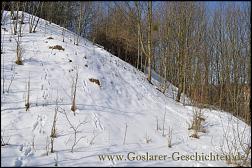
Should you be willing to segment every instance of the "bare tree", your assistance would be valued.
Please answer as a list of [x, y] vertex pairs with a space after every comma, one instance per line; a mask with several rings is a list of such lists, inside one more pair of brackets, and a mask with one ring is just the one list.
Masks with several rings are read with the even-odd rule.
[[35, 2], [29, 2], [28, 5], [29, 9], [30, 7], [31, 13], [29, 16], [29, 33], [33, 33], [35, 32], [39, 22], [40, 18], [36, 16], [38, 15], [38, 13], [42, 11], [44, 3], [45, 2], [41, 2], [35, 3], [37, 2], [33, 3]]
[[222, 140], [220, 144], [220, 149], [223, 155], [235, 156], [240, 153], [240, 154], [244, 156], [241, 160], [236, 159], [232, 157], [230, 157], [227, 161], [228, 164], [233, 164], [237, 166], [245, 167], [250, 165], [251, 163], [249, 157], [251, 154], [251, 135], [247, 134], [248, 128], [246, 125], [242, 127], [241, 126], [238, 119], [233, 117], [229, 120], [227, 125], [223, 125], [223, 122], [221, 118], [221, 122], [223, 130], [223, 136]]
[[1, 25], [5, 24], [4, 23], [4, 16], [3, 13], [4, 15], [4, 10], [6, 6], [7, 2], [4, 2], [4, 0], [1, 4]]
[[135, 2], [135, 5], [137, 9], [138, 31], [140, 35], [140, 39], [139, 39], [141, 46], [142, 51], [144, 54], [148, 59], [148, 78], [147, 78], [150, 83], [151, 83], [151, 78], [152, 58], [152, 1], [148, 1], [148, 27], [147, 44], [147, 49], [144, 47], [143, 42], [143, 29], [141, 25], [141, 19], [142, 17], [139, 5], [139, 2]]
[[19, 34], [16, 39], [15, 37], [16, 45], [16, 59], [15, 63], [18, 65], [23, 65], [22, 56], [24, 51], [22, 47], [21, 46], [21, 37]]
[[64, 111], [66, 110], [63, 110], [63, 114], [64, 114], [68, 122], [68, 125], [69, 123], [71, 129], [73, 130], [74, 134], [74, 138], [73, 143], [71, 148], [71, 152], [74, 152], [74, 149], [78, 143], [79, 143], [81, 139], [85, 138], [85, 136], [80, 136], [82, 137], [77, 138], [77, 133], [78, 133], [81, 126], [86, 124], [88, 122], [86, 121], [85, 120], [79, 123], [75, 126], [73, 125], [71, 121], [70, 121], [66, 112]]
[[79, 45], [79, 39], [81, 35], [82, 22], [83, 14], [83, 10], [84, 2], [80, 2], [81, 4], [80, 3], [79, 15], [77, 25], [77, 32], [76, 41], [74, 37], [74, 43], [75, 45]]
[[75, 116], [75, 112], [77, 108], [76, 105], [76, 92], [77, 88], [78, 76], [78, 70], [76, 70], [76, 76], [74, 84], [73, 82], [73, 87], [74, 91], [73, 94], [73, 98], [72, 102], [71, 111], [73, 111]]
[[19, 21], [19, 33], [18, 31], [20, 38], [22, 35], [22, 24], [24, 24], [24, 13], [26, 6], [27, 2], [23, 2], [19, 5], [21, 5], [22, 12], [21, 15], [21, 19]]
[[152, 1], [148, 1], [148, 80], [151, 84], [151, 76], [152, 60]]
[[19, 17], [19, 12], [20, 2], [15, 2], [16, 7], [14, 8], [16, 8], [16, 12], [15, 21], [13, 27], [13, 31], [15, 36], [17, 33], [17, 29]]
[[53, 123], [51, 130], [51, 134], [50, 137], [53, 138], [51, 137], [56, 138], [56, 125], [57, 119], [58, 105], [58, 97], [56, 100], [56, 104], [54, 116]]
[[5, 87], [4, 89], [5, 83], [5, 76], [4, 72], [5, 74], [4, 69], [5, 69], [4, 60], [4, 56], [3, 51], [4, 53], [3, 48], [3, 47], [4, 34], [5, 34], [4, 32], [1, 37], [2, 38], [1, 41], [1, 50], [2, 62], [2, 66], [1, 64], [2, 68], [2, 77], [3, 75], [2, 80], [3, 80], [2, 83], [2, 92], [4, 95], [5, 91]]

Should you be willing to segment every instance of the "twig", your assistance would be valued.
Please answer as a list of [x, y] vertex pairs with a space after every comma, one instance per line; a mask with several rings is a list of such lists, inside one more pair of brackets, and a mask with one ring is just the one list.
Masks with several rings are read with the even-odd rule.
[[125, 125], [125, 132], [124, 137], [123, 144], [125, 144], [127, 131], [127, 122]]

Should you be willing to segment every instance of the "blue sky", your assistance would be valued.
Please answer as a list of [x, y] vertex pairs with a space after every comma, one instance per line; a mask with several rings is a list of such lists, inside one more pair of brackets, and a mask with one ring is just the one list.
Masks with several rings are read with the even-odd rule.
[[249, 1], [208, 1], [206, 2], [209, 10], [213, 10], [217, 7], [222, 3], [229, 4], [230, 3], [239, 5], [243, 4], [243, 5], [247, 3], [247, 4], [250, 3], [251, 5], [251, 2]]
[[210, 10], [214, 10], [217, 6], [218, 8], [218, 6], [220, 2], [218, 1], [208, 1], [210, 2], [206, 2], [209, 9]]

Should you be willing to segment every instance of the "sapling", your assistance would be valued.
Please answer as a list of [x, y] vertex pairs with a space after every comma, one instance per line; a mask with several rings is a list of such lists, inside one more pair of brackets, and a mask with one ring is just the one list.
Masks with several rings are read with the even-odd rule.
[[56, 138], [52, 137], [51, 138], [51, 153], [54, 153], [54, 139]]
[[30, 75], [29, 73], [29, 78], [27, 86], [27, 98], [25, 102], [25, 107], [27, 112], [30, 107], [30, 101], [29, 103], [30, 95]]
[[74, 141], [71, 148], [71, 152], [75, 152], [74, 151], [75, 146], [79, 143], [81, 139], [85, 138], [87, 136], [82, 136], [79, 138], [77, 138], [77, 133], [80, 131], [78, 131], [82, 125], [84, 125], [88, 122], [86, 121], [85, 120], [77, 124], [77, 126], [74, 126], [70, 120], [69, 119], [67, 114], [63, 108], [63, 112], [62, 112], [65, 116], [67, 120], [69, 125], [70, 125], [70, 127], [74, 132]]
[[50, 137], [56, 138], [56, 123], [57, 119], [58, 105], [58, 99], [56, 99], [56, 104], [54, 116], [53, 123], [51, 130], [51, 134]]
[[58, 165], [58, 153], [56, 153], [56, 158], [54, 158], [55, 163], [54, 166], [57, 167]]
[[91, 145], [95, 144], [94, 143], [95, 138], [98, 136], [98, 133], [95, 133], [95, 129], [93, 132], [93, 136], [89, 144]]
[[159, 130], [158, 117], [156, 115], [156, 130], [158, 131]]
[[73, 85], [74, 88], [73, 97], [71, 109], [72, 112], [73, 110], [74, 114], [75, 116], [75, 112], [77, 108], [76, 105], [76, 92], [78, 77], [78, 69], [76, 72], [76, 76], [75, 83]]
[[168, 131], [167, 138], [168, 147], [171, 148], [172, 146], [172, 136], [173, 130], [169, 127]]
[[163, 121], [163, 128], [162, 132], [163, 131], [162, 135], [164, 138], [165, 134], [164, 131], [165, 127], [165, 123], [166, 111], [166, 107], [165, 110]]
[[125, 127], [125, 132], [124, 137], [123, 144], [125, 144], [127, 132], [127, 127], [128, 127], [126, 122]]
[[50, 138], [51, 138], [51, 153], [55, 152], [54, 151], [54, 141], [56, 137], [56, 123], [57, 119], [58, 105], [58, 97], [57, 95], [56, 104], [54, 116], [53, 125], [52, 126]]
[[13, 73], [11, 77], [11, 80], [8, 87], [7, 92], [8, 94], [10, 89], [10, 88], [15, 77], [15, 73], [16, 74], [14, 70]]
[[1, 130], [1, 146], [5, 146], [9, 144], [10, 138], [8, 140], [4, 139], [5, 135], [4, 137], [4, 130]]
[[34, 151], [36, 151], [35, 148], [35, 135], [33, 135], [32, 142], [32, 147]]
[[17, 39], [15, 37], [16, 45], [16, 59], [15, 63], [18, 65], [23, 65], [22, 59], [23, 49], [21, 46], [21, 42], [20, 37], [18, 34]]
[[146, 143], [150, 143], [152, 141], [150, 137], [148, 135], [146, 130], [146, 132], [145, 139]]
[[46, 146], [45, 147], [47, 157], [49, 154], [49, 137], [47, 135], [46, 140]]

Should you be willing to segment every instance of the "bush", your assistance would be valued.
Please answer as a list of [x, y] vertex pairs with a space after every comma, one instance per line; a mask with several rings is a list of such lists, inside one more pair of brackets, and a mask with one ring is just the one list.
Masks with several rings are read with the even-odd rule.
[[193, 134], [189, 136], [195, 138], [199, 138], [198, 132], [202, 132], [205, 133], [206, 131], [202, 126], [202, 122], [206, 121], [205, 120], [203, 116], [203, 114], [200, 108], [199, 110], [197, 109], [195, 109], [193, 113], [193, 118], [191, 126], [187, 129], [189, 130], [193, 130]]

